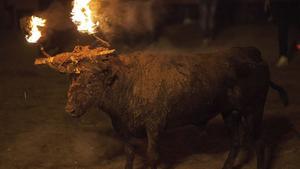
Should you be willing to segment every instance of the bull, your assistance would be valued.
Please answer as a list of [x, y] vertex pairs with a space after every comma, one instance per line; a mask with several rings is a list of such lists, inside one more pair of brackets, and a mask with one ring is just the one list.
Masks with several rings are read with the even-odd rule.
[[286, 105], [288, 102], [286, 93], [282, 88], [271, 82], [268, 65], [261, 57], [259, 50], [250, 47], [248, 48], [236, 48], [205, 54], [168, 54], [134, 53], [127, 55], [117, 55], [111, 52], [92, 61], [88, 59], [82, 62], [74, 61], [74, 57], [64, 59], [62, 64], [48, 64], [59, 71], [72, 74], [72, 82], [69, 89], [66, 110], [72, 117], [79, 117], [85, 114], [90, 107], [96, 106], [108, 114], [115, 130], [121, 137], [125, 144], [126, 160], [125, 169], [132, 169], [135, 154], [133, 142], [130, 141], [134, 138], [147, 138], [147, 162], [149, 168], [157, 169], [159, 157], [158, 153], [160, 136], [167, 130], [188, 125], [194, 125], [200, 127], [205, 126], [208, 121], [221, 114], [228, 129], [231, 140], [231, 149], [222, 169], [232, 169], [240, 148], [241, 125], [246, 124], [247, 138], [254, 143], [256, 151], [258, 169], [266, 169], [266, 163], [263, 142], [261, 135], [264, 107], [269, 87], [277, 90]]

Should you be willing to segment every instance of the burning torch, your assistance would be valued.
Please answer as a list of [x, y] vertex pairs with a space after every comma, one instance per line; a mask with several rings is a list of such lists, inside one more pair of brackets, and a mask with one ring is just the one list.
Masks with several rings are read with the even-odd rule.
[[[27, 42], [32, 43], [38, 43], [38, 42], [42, 36], [42, 31], [40, 29], [46, 26], [46, 20], [42, 18], [35, 16], [31, 16], [29, 26], [29, 35], [26, 35], [25, 37], [27, 41]], [[42, 54], [48, 57], [50, 56], [50, 55], [46, 53], [46, 52], [41, 44], [39, 44]]]
[[95, 39], [106, 47], [110, 47], [111, 45], [106, 41], [102, 39], [96, 35], [96, 31], [99, 25], [99, 22], [97, 22], [93, 21], [93, 17], [92, 12], [90, 8], [90, 4], [91, 0], [74, 0], [73, 3], [73, 8], [71, 13], [72, 17], [71, 18], [73, 22], [73, 23], [77, 25], [77, 29], [79, 32], [86, 33], [93, 36]]
[[[90, 6], [91, 0], [74, 0], [73, 3], [73, 8], [71, 12], [71, 18], [73, 22], [73, 23], [77, 25], [77, 29], [79, 32], [86, 33], [93, 36], [96, 40], [106, 47], [110, 47], [111, 45], [106, 41], [96, 35], [97, 31], [97, 29], [99, 26], [99, 22], [95, 22], [93, 19], [92, 9], [91, 11]], [[46, 19], [41, 18], [36, 16], [32, 16], [30, 19], [30, 23], [28, 28], [29, 30], [29, 35], [26, 35], [26, 40], [30, 43], [38, 43], [40, 39], [42, 36], [42, 28], [46, 27]], [[40, 45], [40, 49], [43, 55], [50, 57], [50, 55], [46, 52], [41, 44]]]

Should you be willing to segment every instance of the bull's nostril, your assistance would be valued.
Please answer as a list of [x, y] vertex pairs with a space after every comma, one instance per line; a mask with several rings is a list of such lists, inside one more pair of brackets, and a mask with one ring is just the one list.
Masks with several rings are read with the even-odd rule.
[[66, 111], [70, 116], [74, 118], [78, 118], [82, 116], [82, 113], [75, 110], [76, 109], [68, 108], [66, 106]]
[[78, 108], [74, 108], [73, 106], [66, 105], [65, 110], [71, 117], [78, 118], [82, 116], [85, 112], [86, 111], [82, 111], [82, 110]]

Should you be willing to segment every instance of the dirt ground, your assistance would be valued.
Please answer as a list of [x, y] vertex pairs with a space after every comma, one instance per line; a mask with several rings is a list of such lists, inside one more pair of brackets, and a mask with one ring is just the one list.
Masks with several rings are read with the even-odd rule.
[[[0, 91], [0, 169], [119, 169], [123, 167], [125, 160], [122, 144], [118, 140], [112, 129], [110, 121], [104, 114], [93, 110], [80, 119], [73, 119], [63, 111], [66, 101], [66, 94], [69, 82], [67, 76], [56, 72], [45, 67], [33, 67], [33, 61], [37, 54], [37, 46], [26, 44], [21, 33], [1, 31], [0, 48], [0, 76], [1, 80]], [[153, 45], [151, 49], [169, 50], [178, 49], [190, 52], [212, 51], [233, 46], [255, 46], [260, 49], [265, 59], [269, 62], [273, 80], [281, 85], [288, 91], [290, 98], [290, 104], [288, 108], [283, 107], [276, 93], [270, 89], [265, 110], [265, 133], [272, 156], [271, 169], [300, 169], [300, 163], [300, 65], [300, 59], [296, 57], [287, 68], [279, 69], [275, 67], [277, 53], [276, 30], [274, 25], [265, 25], [246, 25], [227, 28], [221, 32], [213, 42], [208, 45], [203, 45], [200, 37], [194, 34], [196, 28], [188, 27], [174, 27], [166, 28], [165, 35], [157, 44]], [[201, 134], [195, 127], [187, 127], [166, 133], [162, 139], [161, 148], [161, 169], [216, 169], [221, 168], [229, 149], [228, 137], [222, 121], [219, 117], [208, 124], [205, 134]], [[249, 162], [241, 165], [237, 164], [237, 168], [250, 169], [256, 169], [255, 158], [250, 156]], [[138, 157], [135, 165], [137, 169], [142, 167], [142, 158]]]

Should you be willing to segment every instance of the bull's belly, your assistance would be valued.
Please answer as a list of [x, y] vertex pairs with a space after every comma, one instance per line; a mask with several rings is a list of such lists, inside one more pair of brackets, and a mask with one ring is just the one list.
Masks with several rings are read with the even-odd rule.
[[171, 111], [169, 113], [167, 117], [166, 124], [166, 129], [169, 129], [181, 127], [188, 125], [194, 125], [202, 127], [204, 125], [211, 119], [215, 117], [218, 113], [213, 106], [204, 106], [198, 105], [200, 106], [188, 106], [184, 108], [178, 109], [174, 109]]
[[[193, 125], [202, 128], [207, 124], [207, 122], [219, 114], [216, 112], [197, 112], [199, 113], [193, 112], [195, 113], [189, 112], [170, 112], [171, 116], [167, 116], [165, 127], [162, 131], [162, 132], [191, 125]], [[132, 127], [124, 126], [123, 130], [121, 131], [122, 135], [133, 136], [131, 137], [142, 139], [142, 138], [146, 138], [147, 135], [145, 126], [136, 126]]]

